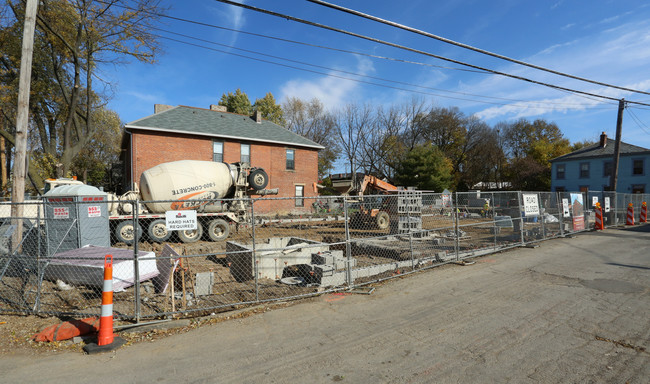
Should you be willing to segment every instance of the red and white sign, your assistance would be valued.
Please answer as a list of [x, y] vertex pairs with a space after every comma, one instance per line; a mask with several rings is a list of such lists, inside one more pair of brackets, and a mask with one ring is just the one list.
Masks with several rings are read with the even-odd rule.
[[69, 218], [69, 208], [67, 207], [53, 207], [53, 218], [56, 219], [65, 219]]
[[101, 207], [99, 206], [88, 206], [88, 217], [101, 217]]

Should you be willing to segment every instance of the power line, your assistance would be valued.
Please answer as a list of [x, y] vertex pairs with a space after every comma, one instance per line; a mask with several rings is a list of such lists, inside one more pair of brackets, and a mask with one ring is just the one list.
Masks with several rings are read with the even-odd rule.
[[643, 130], [646, 134], [650, 134], [650, 131], [646, 130], [646, 128], [650, 129], [646, 124], [641, 121], [631, 109], [625, 107], [625, 111], [629, 114], [632, 119], [642, 131]]
[[[495, 74], [528, 82], [534, 84], [541, 85], [558, 90], [562, 90], [574, 93], [618, 102], [619, 99], [564, 87], [542, 82], [486, 68], [426, 52], [375, 38], [336, 28], [310, 21], [248, 5], [235, 2], [228, 0], [214, 0], [219, 2], [247, 9], [277, 17], [336, 32], [397, 48], [461, 65]], [[649, 104], [632, 101], [625, 101], [628, 103], [650, 106]]]
[[[554, 102], [534, 101], [480, 95], [470, 93], [460, 92], [425, 86], [404, 82], [342, 70], [287, 58], [229, 45], [208, 40], [155, 27], [151, 27], [151, 29], [178, 36], [210, 44], [276, 59], [312, 67], [324, 69], [330, 71], [392, 83], [418, 88], [475, 97], [516, 102], [517, 103], [529, 103], [529, 106], [517, 105], [519, 107], [532, 107], [542, 105], [581, 106], [586, 107], [590, 105], [584, 104], [556, 103]], [[479, 100], [457, 98], [453, 98], [461, 100], [500, 105], [512, 105], [514, 104], [491, 103]], [[430, 94], [439, 97], [450, 98], [444, 95]], [[195, 46], [209, 49], [211, 48], [196, 44]], [[215, 50], [223, 53], [230, 54], [230, 52], [219, 50]], [[175, 39], [170, 40], [182, 43], [186, 43]], [[156, 35], [162, 38], [169, 39], [166, 36]], [[249, 59], [255, 59], [248, 56], [240, 56]], [[353, 81], [355, 79], [344, 78]], [[294, 69], [301, 69], [294, 67], [290, 67]], [[381, 84], [372, 84], [381, 86]], [[329, 73], [324, 75], [330, 76]]]
[[453, 45], [483, 54], [542, 71], [565, 77], [598, 85], [641, 94], [650, 95], [650, 92], [642, 91], [623, 87], [609, 84], [573, 75], [554, 70], [512, 58], [472, 46], [439, 36], [414, 28], [401, 24], [370, 15], [354, 10], [320, 0], [307, 0], [310, 2], [350, 14], [378, 22], [434, 39]]
[[279, 63], [268, 60], [253, 57], [226, 51], [180, 40], [164, 36], [156, 35], [160, 38], [180, 43], [231, 55], [279, 66], [302, 71], [341, 79], [371, 85], [402, 91], [411, 92], [419, 94], [458, 100], [505, 106], [512, 106], [520, 108], [529, 108], [532, 106], [526, 105], [510, 104], [463, 98], [444, 95], [410, 89], [383, 84], [357, 79], [332, 74], [298, 67], [286, 64]]
[[[482, 74], [489, 74], [489, 72], [478, 70], [463, 68], [444, 66], [421, 62], [367, 53], [310, 43], [257, 33], [236, 29], [220, 26], [213, 24], [167, 15], [164, 14], [136, 8], [120, 4], [109, 4], [116, 7], [132, 10], [136, 10], [154, 16], [216, 29], [232, 32], [273, 40], [299, 45], [328, 50], [380, 59], [384, 60], [437, 68]], [[98, 3], [109, 5], [108, 3], [98, 0]]]

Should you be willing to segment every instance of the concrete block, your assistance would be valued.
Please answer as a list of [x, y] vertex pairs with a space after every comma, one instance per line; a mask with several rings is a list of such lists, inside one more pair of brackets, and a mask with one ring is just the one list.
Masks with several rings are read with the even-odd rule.
[[212, 289], [214, 282], [214, 272], [202, 272], [196, 274], [195, 285], [195, 292], [196, 296], [210, 295], [213, 293]]

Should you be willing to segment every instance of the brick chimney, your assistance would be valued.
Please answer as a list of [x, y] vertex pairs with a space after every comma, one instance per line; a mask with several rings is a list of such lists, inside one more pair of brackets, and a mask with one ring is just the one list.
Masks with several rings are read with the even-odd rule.
[[210, 106], [210, 110], [220, 112], [227, 112], [227, 107], [225, 106], [211, 104]]
[[170, 105], [160, 104], [154, 104], [154, 114], [160, 113], [170, 109], [174, 107]]
[[603, 131], [600, 136], [600, 146], [601, 148], [605, 148], [607, 144], [607, 136], [606, 132]]
[[262, 113], [260, 111], [256, 110], [257, 111], [254, 111], [252, 118], [257, 122], [255, 123], [261, 124], [262, 120]]

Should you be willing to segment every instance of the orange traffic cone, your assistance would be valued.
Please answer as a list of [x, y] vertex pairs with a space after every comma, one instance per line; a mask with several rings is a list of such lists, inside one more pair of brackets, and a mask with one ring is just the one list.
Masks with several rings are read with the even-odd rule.
[[634, 213], [633, 204], [631, 203], [629, 203], [627, 212], [627, 216], [626, 225], [634, 225]]
[[104, 275], [100, 324], [97, 340], [97, 344], [88, 344], [83, 348], [88, 354], [111, 351], [121, 346], [126, 342], [124, 339], [117, 337], [113, 334], [113, 277], [112, 275], [113, 267], [112, 263], [113, 259], [112, 255], [105, 255]]
[[647, 223], [647, 203], [644, 201], [641, 206], [640, 220], [638, 220], [642, 223]]

